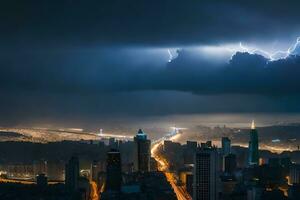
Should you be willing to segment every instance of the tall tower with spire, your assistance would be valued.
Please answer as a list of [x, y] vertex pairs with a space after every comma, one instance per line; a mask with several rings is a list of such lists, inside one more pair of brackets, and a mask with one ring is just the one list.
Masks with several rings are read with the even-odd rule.
[[248, 150], [249, 150], [248, 157], [248, 163], [250, 166], [253, 165], [258, 165], [259, 163], [259, 148], [258, 137], [258, 133], [256, 129], [254, 120], [253, 120], [251, 125], [250, 138]]

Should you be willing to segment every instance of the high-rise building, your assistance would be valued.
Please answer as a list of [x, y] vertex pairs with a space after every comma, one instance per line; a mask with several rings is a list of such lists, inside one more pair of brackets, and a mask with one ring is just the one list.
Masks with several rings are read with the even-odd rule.
[[67, 190], [72, 191], [73, 191], [77, 190], [78, 186], [79, 172], [79, 160], [77, 156], [72, 156], [70, 160], [68, 162], [65, 167], [65, 183]]
[[269, 166], [274, 167], [280, 167], [280, 158], [276, 157], [274, 158], [269, 158], [268, 162]]
[[63, 161], [61, 160], [52, 160], [47, 162], [47, 174], [48, 180], [55, 181], [64, 181], [65, 177], [64, 176], [65, 165]]
[[300, 165], [298, 164], [293, 164], [290, 168], [289, 172], [289, 176], [288, 183], [291, 185], [295, 184], [299, 184], [300, 182]]
[[258, 165], [259, 163], [259, 150], [258, 137], [258, 133], [255, 127], [254, 119], [252, 122], [250, 134], [250, 138], [248, 150], [249, 150], [248, 155], [248, 163], [250, 166], [253, 165]]
[[225, 173], [232, 174], [233, 174], [236, 169], [237, 165], [236, 159], [236, 155], [234, 154], [227, 154], [229, 155], [225, 156]]
[[282, 157], [280, 160], [281, 167], [282, 166], [288, 168], [292, 165], [291, 158], [289, 157]]
[[259, 200], [264, 198], [262, 198], [263, 188], [255, 186], [253, 186], [247, 189], [247, 200]]
[[197, 141], [187, 141], [186, 144], [187, 148], [195, 150], [197, 149], [197, 144], [198, 146]]
[[[237, 181], [232, 177], [221, 177], [221, 182], [220, 187], [221, 193], [221, 197], [220, 199], [228, 200], [233, 198], [230, 198], [233, 193], [235, 190], [237, 185]], [[241, 197], [240, 199], [242, 199]]]
[[184, 164], [193, 164], [194, 153], [196, 152], [197, 146], [198, 145], [196, 141], [187, 141], [184, 151], [183, 160], [184, 158]]
[[150, 159], [150, 171], [157, 171], [158, 169], [158, 165], [156, 164], [158, 164], [156, 160], [152, 157]]
[[300, 185], [298, 184], [292, 184], [294, 185], [290, 185], [288, 191], [288, 196], [289, 200], [299, 200], [300, 198]]
[[91, 185], [89, 181], [86, 177], [80, 177], [78, 181], [78, 187], [79, 195], [78, 193], [79, 197], [78, 195], [79, 198], [71, 198], [73, 199], [88, 200], [92, 199], [90, 198], [91, 196]]
[[36, 176], [36, 182], [37, 186], [41, 189], [45, 189], [46, 188], [48, 184], [47, 177], [45, 174], [40, 174]]
[[189, 194], [189, 195], [193, 196], [193, 175], [191, 174], [187, 174], [186, 177], [186, 189]]
[[195, 156], [195, 160], [193, 180], [193, 200], [218, 200], [219, 190], [219, 156], [216, 148], [212, 147], [210, 148], [199, 148], [196, 153]]
[[122, 179], [121, 162], [121, 156], [119, 151], [115, 149], [111, 149], [107, 154], [107, 163], [106, 174], [107, 172], [106, 181], [106, 188], [104, 188], [108, 191], [120, 191]]
[[231, 140], [227, 137], [222, 137], [222, 154], [225, 156], [229, 154], [230, 152], [231, 154]]
[[137, 134], [134, 138], [135, 146], [135, 162], [134, 160], [135, 169], [136, 169], [141, 172], [146, 172], [150, 171], [150, 159], [151, 155], [150, 151], [151, 141], [147, 139], [147, 136], [140, 128]]

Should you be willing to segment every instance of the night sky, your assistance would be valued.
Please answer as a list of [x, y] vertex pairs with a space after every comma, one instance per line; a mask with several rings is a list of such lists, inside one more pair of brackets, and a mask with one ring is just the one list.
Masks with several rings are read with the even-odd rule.
[[94, 124], [95, 119], [121, 117], [163, 116], [177, 114], [231, 113], [300, 113], [300, 25], [300, 1], [259, 0], [261, 1], [213, 0], [202, 1], [198, 0], [183, 1], [167, 0], [129, 0], [86, 1], [72, 0], [25, 0], [2, 0], [0, 5], [0, 125], [4, 126], [35, 123], [55, 123], [83, 121]]

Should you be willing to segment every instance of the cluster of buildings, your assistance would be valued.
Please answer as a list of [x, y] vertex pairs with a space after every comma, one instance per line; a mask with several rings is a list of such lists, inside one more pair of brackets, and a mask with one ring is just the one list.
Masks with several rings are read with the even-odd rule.
[[227, 137], [223, 137], [221, 142], [222, 144], [221, 149], [214, 146], [211, 141], [204, 142], [199, 144], [195, 141], [188, 141], [183, 145], [175, 142], [165, 141], [164, 146], [160, 152], [161, 156], [166, 158], [171, 164], [170, 168], [178, 177], [178, 185], [182, 185], [194, 200], [281, 200], [293, 200], [300, 199], [300, 186], [299, 165], [293, 163], [289, 157], [260, 157], [258, 134], [253, 121], [251, 128], [249, 144], [246, 152], [231, 145], [231, 140]]
[[[0, 174], [1, 180], [35, 180], [35, 184], [16, 184], [16, 182], [9, 182], [0, 185], [0, 199], [32, 199], [93, 200], [137, 200], [141, 199], [156, 200], [175, 200], [178, 196], [177, 191], [188, 193], [179, 198], [200, 200], [300, 200], [300, 165], [295, 163], [287, 156], [266, 156], [264, 151], [259, 150], [258, 132], [253, 121], [251, 127], [248, 148], [235, 147], [231, 145], [231, 139], [227, 137], [222, 137], [220, 149], [210, 141], [199, 143], [195, 141], [187, 141], [185, 145], [167, 140], [157, 148], [157, 156], [167, 162], [166, 172], [159, 171], [158, 163], [151, 156], [151, 142], [140, 128], [132, 141], [123, 142], [110, 138], [106, 144], [93, 141], [76, 143], [70, 146], [74, 149], [80, 149], [81, 154], [74, 153], [64, 163], [59, 158], [57, 162], [43, 160], [35, 161], [31, 164], [10, 164], [6, 166], [6, 174]], [[175, 182], [170, 183], [166, 176], [171, 173]]]
[[115, 149], [111, 149], [107, 154], [107, 160], [106, 177], [103, 189], [103, 191], [100, 195], [102, 200], [135, 199], [166, 199], [175, 200], [176, 196], [171, 186], [167, 181], [166, 178], [162, 172], [158, 172], [156, 167], [151, 164], [151, 141], [147, 139], [147, 135], [140, 129], [134, 139], [135, 146], [134, 151], [134, 167], [132, 171], [123, 174], [121, 167], [122, 163], [121, 158], [121, 152]]
[[[0, 189], [3, 193], [0, 192], [0, 198], [19, 199], [55, 199], [90, 200], [107, 199], [111, 200], [116, 199], [171, 199], [177, 199], [170, 184], [163, 173], [157, 171], [156, 161], [151, 156], [151, 142], [140, 128], [134, 138], [134, 141], [118, 141], [113, 138], [108, 139], [105, 143], [102, 141], [81, 141], [73, 144], [70, 148], [75, 149], [74, 153], [64, 162], [60, 160], [54, 163], [46, 160], [23, 163], [9, 163], [1, 166], [5, 171], [1, 175], [4, 184], [0, 184]], [[68, 148], [68, 143], [65, 144], [65, 152], [72, 152]], [[90, 161], [90, 157], [96, 160]], [[48, 149], [44, 147], [49, 144], [45, 144], [43, 149]], [[104, 151], [105, 157], [101, 155]], [[95, 154], [95, 149], [99, 152]], [[58, 159], [61, 156], [57, 155]], [[90, 165], [85, 164], [90, 162]]]
[[22, 163], [10, 164], [2, 165], [3, 170], [2, 173], [6, 175], [4, 176], [10, 179], [31, 180], [35, 180], [37, 174], [46, 174], [48, 178], [49, 181], [63, 182], [64, 180], [64, 174], [65, 164], [63, 161], [59, 160], [52, 161], [42, 160], [36, 160], [31, 163]]
[[[151, 141], [147, 139], [147, 135], [140, 129], [134, 139], [135, 146], [134, 151], [133, 170], [124, 172], [122, 170], [122, 158], [120, 150], [116, 148], [112, 148], [107, 152], [106, 165], [106, 171], [95, 171], [97, 167], [92, 168], [92, 174], [97, 174], [97, 178], [92, 177], [92, 181], [96, 182], [99, 193], [99, 198], [103, 200], [136, 199], [166, 199], [175, 200], [176, 196], [171, 186], [162, 172], [158, 172], [155, 168], [151, 167], [151, 156], [150, 151], [151, 145]], [[66, 188], [74, 193], [78, 193], [78, 191], [87, 191], [91, 194], [91, 189], [80, 187], [80, 171], [78, 158], [72, 157], [66, 165], [66, 177], [65, 182]]]

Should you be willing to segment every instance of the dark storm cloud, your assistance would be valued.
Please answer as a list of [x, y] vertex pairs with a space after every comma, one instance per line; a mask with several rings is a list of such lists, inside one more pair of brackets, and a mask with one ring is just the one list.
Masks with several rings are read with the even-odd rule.
[[[109, 49], [100, 51], [71, 51], [56, 53], [58, 52], [33, 52], [22, 53], [16, 56], [10, 57], [6, 55], [2, 55], [2, 66], [0, 69], [0, 89], [8, 91], [37, 91], [39, 92], [93, 94], [119, 92], [153, 90], [169, 90], [190, 92], [200, 94], [234, 94], [287, 95], [297, 95], [300, 91], [300, 79], [298, 78], [300, 73], [300, 56], [295, 55], [291, 55], [285, 59], [275, 61], [271, 61], [260, 55], [239, 52], [234, 55], [230, 61], [216, 64], [199, 56], [195, 56], [188, 50], [182, 50], [178, 52], [178, 57], [169, 63], [161, 63], [161, 66], [156, 66], [150, 61], [144, 64], [136, 63], [122, 51], [115, 49]], [[213, 56], [210, 60], [214, 60]]]
[[299, 102], [300, 84], [298, 77], [299, 73], [300, 56], [291, 56], [286, 59], [271, 62], [259, 55], [254, 55], [247, 53], [238, 53], [233, 56], [229, 63], [215, 64], [206, 59], [195, 56], [188, 50], [178, 51], [178, 57], [170, 63], [154, 64], [147, 62], [143, 64], [134, 62], [125, 52], [115, 49], [94, 51], [84, 50], [77, 50], [59, 52], [55, 51], [22, 52], [12, 56], [8, 53], [1, 55], [2, 63], [0, 69], [0, 108], [1, 112], [0, 125], [35, 124], [46, 123], [78, 125], [83, 124], [94, 124], [99, 119], [120, 115], [125, 117], [132, 116], [138, 116], [216, 112], [300, 112]]
[[[212, 52], [210, 56], [196, 54], [190, 50], [191, 46], [203, 46], [203, 44], [219, 44], [243, 41], [253, 41], [258, 43], [284, 39], [293, 40], [299, 35], [300, 2], [272, 0], [248, 1], [225, 0], [189, 1], [160, 0], [146, 1], [105, 0], [101, 1], [57, 0], [49, 1], [43, 0], [11, 1], [5, 0], [0, 2], [0, 111], [0, 123], [40, 120], [51, 122], [51, 120], [62, 121], [69, 119], [80, 121], [85, 117], [89, 120], [103, 115], [118, 113], [130, 115], [164, 114], [212, 112], [300, 111], [298, 103], [300, 88], [299, 73], [300, 58], [296, 55], [277, 61], [270, 61], [261, 56], [245, 53], [238, 53], [227, 63]], [[162, 47], [184, 47], [178, 53], [178, 57], [167, 63], [169, 53]], [[156, 53], [151, 52], [146, 55], [144, 50], [148, 48], [157, 48]], [[299, 53], [299, 47], [294, 50]], [[160, 52], [166, 55], [161, 57]], [[218, 105], [221, 100], [224, 104]]]
[[209, 63], [189, 58], [189, 56], [184, 52], [180, 52], [178, 58], [169, 64], [160, 77], [161, 82], [158, 81], [157, 87], [169, 90], [173, 90], [188, 91], [200, 94], [244, 94], [277, 95], [298, 95], [300, 91], [300, 82], [299, 78], [300, 72], [300, 56], [295, 55], [291, 55], [285, 59], [275, 61], [271, 61], [260, 55], [239, 52], [235, 54], [229, 62], [218, 67], [214, 67]]
[[252, 40], [275, 39], [298, 35], [300, 30], [298, 24], [300, 17], [299, 11], [300, 1], [261, 0], [257, 1], [215, 0], [193, 1], [156, 0], [152, 1], [135, 0], [131, 1], [117, 0], [90, 1], [68, 0], [45, 1], [31, 0], [23, 1], [11, 0], [1, 2], [0, 10], [1, 20], [1, 41], [7, 45], [52, 45], [56, 46], [63, 45], [105, 45], [178, 45], [222, 42], [242, 40]]

